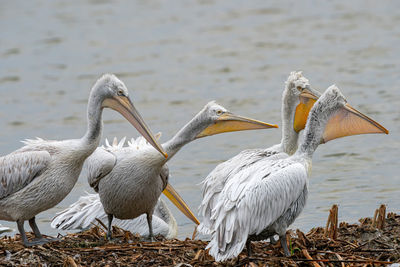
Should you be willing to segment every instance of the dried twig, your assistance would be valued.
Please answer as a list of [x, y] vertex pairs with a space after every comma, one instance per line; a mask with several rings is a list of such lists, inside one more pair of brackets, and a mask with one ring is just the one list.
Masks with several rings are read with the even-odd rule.
[[63, 266], [68, 267], [78, 267], [78, 266], [75, 261], [72, 257], [68, 256], [64, 261]]
[[108, 228], [100, 219], [96, 218], [94, 219], [103, 227], [106, 232]]
[[316, 262], [315, 261], [309, 254], [307, 250], [308, 249], [303, 249], [302, 252], [303, 254], [306, 258], [307, 259], [311, 261], [312, 261], [312, 265], [315, 267], [322, 267]]
[[335, 240], [337, 239], [337, 235], [338, 219], [338, 207], [335, 203], [330, 210], [329, 215], [326, 226], [324, 236], [332, 239]]
[[[306, 234], [297, 229], [296, 234], [292, 231], [288, 231], [287, 239], [290, 240], [293, 255], [288, 258], [282, 256], [282, 248], [278, 245], [272, 245], [267, 242], [253, 242], [253, 256], [247, 257], [246, 252], [242, 252], [238, 258], [221, 264], [215, 263], [213, 259], [205, 249], [208, 242], [199, 240], [165, 240], [161, 237], [157, 237], [158, 242], [142, 242], [141, 238], [127, 231], [114, 227], [113, 231], [115, 238], [109, 242], [104, 239], [105, 231], [100, 224], [85, 232], [65, 235], [61, 242], [54, 242], [41, 246], [36, 246], [29, 248], [23, 248], [19, 235], [0, 238], [0, 265], [12, 266], [17, 265], [34, 266], [47, 264], [49, 266], [61, 266], [65, 265], [74, 266], [130, 266], [134, 265], [151, 266], [174, 266], [180, 263], [186, 263], [195, 266], [230, 266], [234, 265], [243, 266], [303, 266], [307, 264], [314, 266], [355, 266], [387, 264], [400, 261], [400, 245], [398, 241], [400, 234], [400, 216], [392, 213], [386, 221], [385, 225], [378, 235], [371, 218], [361, 220], [362, 224], [354, 224], [342, 223], [336, 228], [337, 239], [330, 238], [337, 212], [330, 210], [331, 218], [327, 228], [316, 227]], [[27, 233], [28, 239], [34, 238], [33, 233]], [[376, 218], [380, 218], [378, 210]]]
[[394, 262], [387, 261], [383, 261], [367, 259], [363, 260], [362, 259], [350, 260], [339, 260], [323, 259], [319, 260], [315, 259], [291, 259], [295, 261], [313, 262], [317, 262], [336, 263], [361, 263], [380, 264], [391, 264]]
[[197, 234], [197, 225], [196, 225], [193, 232], [192, 236], [192, 240], [194, 240]]
[[[339, 260], [343, 261], [343, 259], [339, 254], [335, 253], [335, 255], [338, 259]], [[345, 267], [345, 266], [344, 262], [341, 262], [341, 266], [344, 267]]]
[[381, 230], [384, 228], [386, 215], [386, 205], [383, 205], [383, 204], [378, 208], [380, 209], [375, 210], [373, 221], [373, 226], [376, 227]]

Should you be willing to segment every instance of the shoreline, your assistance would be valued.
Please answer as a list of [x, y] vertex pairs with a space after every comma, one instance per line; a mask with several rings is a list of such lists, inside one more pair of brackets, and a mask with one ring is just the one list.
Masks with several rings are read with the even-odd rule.
[[[326, 226], [312, 228], [308, 233], [304, 233], [300, 230], [288, 230], [287, 235], [289, 248], [293, 255], [288, 258], [283, 256], [283, 252], [279, 243], [273, 245], [266, 241], [252, 242], [252, 255], [248, 257], [245, 248], [237, 258], [223, 263], [216, 263], [205, 249], [208, 241], [186, 239], [182, 240], [175, 239], [167, 240], [158, 235], [156, 242], [144, 242], [142, 238], [127, 231], [114, 227], [113, 232], [114, 239], [110, 242], [105, 240], [105, 230], [102, 225], [97, 225], [86, 231], [58, 237], [62, 240], [28, 248], [23, 247], [18, 234], [14, 236], [3, 236], [0, 240], [0, 266], [29, 266], [33, 265], [70, 266], [122, 266], [126, 265], [141, 266], [263, 266], [355, 266], [386, 265], [394, 263], [400, 263], [400, 215], [393, 213], [386, 214], [386, 209], [384, 205], [377, 209], [372, 218], [361, 218], [357, 224], [351, 224], [344, 222], [338, 223], [338, 209], [335, 204], [330, 210]], [[28, 239], [34, 238], [32, 233], [28, 233]]]

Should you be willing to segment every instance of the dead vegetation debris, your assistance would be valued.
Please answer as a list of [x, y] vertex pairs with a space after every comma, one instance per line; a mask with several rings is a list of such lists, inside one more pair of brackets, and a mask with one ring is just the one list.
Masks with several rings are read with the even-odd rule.
[[[26, 248], [22, 245], [19, 235], [13, 237], [5, 236], [0, 239], [0, 266], [7, 266], [312, 266], [316, 267], [333, 266], [377, 266], [400, 262], [400, 215], [389, 213], [386, 217], [386, 207], [382, 206], [375, 212], [374, 217], [361, 219], [359, 224], [350, 224], [343, 222], [338, 225], [338, 209], [335, 204], [330, 211], [328, 220], [325, 228], [320, 227], [312, 229], [306, 234], [299, 230], [287, 232], [288, 245], [293, 255], [288, 258], [284, 256], [279, 242], [275, 245], [265, 242], [252, 242], [252, 254], [249, 258], [244, 250], [236, 259], [222, 263], [216, 263], [205, 249], [208, 242], [199, 240], [167, 240], [158, 235], [156, 242], [144, 242], [139, 236], [115, 227], [113, 231], [114, 241], [108, 242], [105, 238], [105, 228], [101, 225], [97, 225], [84, 232], [59, 236], [62, 240], [41, 246]], [[28, 238], [33, 238], [33, 234], [29, 234]]]

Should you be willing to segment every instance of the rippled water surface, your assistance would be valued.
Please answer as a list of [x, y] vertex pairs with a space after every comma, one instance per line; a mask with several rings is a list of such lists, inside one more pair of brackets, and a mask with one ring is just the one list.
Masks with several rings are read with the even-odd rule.
[[[389, 211], [399, 211], [400, 203], [399, 151], [400, 111], [400, 2], [350, 1], [271, 3], [267, 1], [114, 1], [98, 0], [86, 1], [1, 1], [0, 6], [0, 135], [1, 154], [6, 154], [20, 147], [20, 140], [37, 136], [50, 139], [80, 138], [86, 128], [86, 107], [89, 89], [102, 72], [115, 72], [126, 84], [137, 107], [154, 132], [163, 131], [162, 141], [167, 140], [209, 101], [214, 99], [235, 113], [280, 124], [281, 95], [287, 75], [293, 70], [302, 70], [313, 86], [322, 91], [334, 82], [339, 86], [352, 105], [373, 118], [389, 129], [390, 135], [365, 135], [339, 139], [319, 147], [314, 156], [312, 177], [309, 183], [309, 197], [307, 206], [293, 226], [306, 230], [316, 225], [324, 225], [330, 205], [339, 204], [340, 220], [355, 222], [360, 217], [373, 215], [374, 209], [382, 203], [388, 204]], [[198, 140], [184, 147], [170, 162], [171, 182], [195, 211], [201, 200], [200, 182], [219, 163], [235, 155], [243, 149], [267, 147], [280, 141], [280, 129], [226, 134]], [[92, 192], [83, 173], [71, 194], [54, 208], [38, 215], [39, 226], [45, 234], [55, 234], [48, 224], [53, 215], [73, 202], [86, 191]], [[104, 113], [105, 127], [103, 137], [137, 137], [137, 131], [117, 113], [106, 109]], [[180, 227], [178, 235], [182, 238], [192, 233], [193, 225], [173, 208]], [[15, 227], [15, 223], [0, 222]]]

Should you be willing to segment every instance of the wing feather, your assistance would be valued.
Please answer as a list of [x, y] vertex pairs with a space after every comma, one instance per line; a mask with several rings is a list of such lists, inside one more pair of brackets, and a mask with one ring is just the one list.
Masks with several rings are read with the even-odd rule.
[[233, 257], [241, 252], [249, 235], [258, 234], [276, 221], [296, 200], [303, 190], [307, 183], [307, 173], [305, 168], [302, 164], [287, 160], [270, 161], [265, 160], [257, 163], [250, 167], [243, 170], [236, 175], [234, 179], [229, 180], [220, 194], [218, 203], [212, 211], [212, 215], [210, 220], [213, 233], [213, 238], [207, 248], [210, 248], [210, 255], [214, 256], [218, 262]]
[[116, 156], [110, 150], [103, 147], [98, 147], [93, 154], [88, 157], [85, 162], [85, 168], [87, 171], [87, 177], [89, 185], [95, 189], [96, 193], [98, 190], [98, 185], [101, 179], [111, 172], [115, 165], [116, 161]]
[[0, 223], [0, 234], [7, 232], [13, 232], [14, 230], [14, 229], [4, 226], [3, 227]]
[[29, 184], [36, 177], [47, 167], [49, 163], [51, 158], [50, 154], [46, 151], [25, 151], [27, 152], [12, 153], [8, 155], [0, 157], [0, 200], [20, 190]]
[[[98, 185], [101, 179], [110, 173], [115, 165], [117, 160], [117, 155], [121, 155], [125, 153], [129, 153], [133, 149], [138, 150], [150, 146], [147, 142], [143, 137], [139, 137], [135, 139], [132, 138], [131, 141], [128, 141], [128, 147], [124, 147], [126, 137], [122, 138], [119, 142], [115, 136], [111, 144], [108, 139], [105, 139], [105, 146], [99, 147], [94, 152], [85, 162], [85, 167], [88, 173], [88, 177], [87, 177], [89, 185], [94, 188], [95, 191], [98, 192]], [[161, 133], [157, 133], [157, 138], [161, 137]]]
[[[113, 221], [113, 225], [115, 225], [125, 230], [127, 230], [133, 233], [137, 233], [141, 236], [147, 236], [149, 235], [149, 231], [146, 214], [143, 214], [138, 217], [134, 219], [126, 220], [115, 219], [115, 221]], [[153, 232], [154, 236], [159, 234], [164, 236], [167, 237], [169, 233], [169, 227], [167, 223], [159, 217], [154, 215], [153, 214], [152, 223], [153, 228]]]
[[[143, 136], [140, 136], [136, 138], [137, 139], [131, 138], [131, 141], [128, 141], [128, 146], [133, 149], [140, 150], [151, 146]], [[161, 132], [157, 132], [159, 133], [155, 134], [155, 137], [157, 141], [159, 140], [161, 136]]]
[[51, 223], [51, 227], [60, 229], [64, 230], [81, 229], [89, 228], [91, 224], [96, 222], [95, 218], [106, 219], [107, 217], [106, 213], [105, 213], [98, 194], [88, 194], [88, 192], [86, 196], [81, 196], [78, 201], [72, 204], [66, 209], [60, 212], [53, 218]]
[[[203, 217], [203, 221], [197, 229], [205, 234], [210, 234], [211, 224], [210, 220], [212, 211], [216, 206], [219, 201], [219, 196], [225, 185], [230, 179], [236, 179], [236, 175], [244, 169], [248, 168], [252, 165], [261, 160], [282, 158], [288, 156], [284, 153], [280, 153], [280, 148], [275, 146], [267, 149], [251, 149], [243, 151], [234, 157], [218, 165], [206, 178], [202, 183], [203, 200], [199, 208], [199, 214]], [[238, 193], [240, 190], [238, 187]]]

